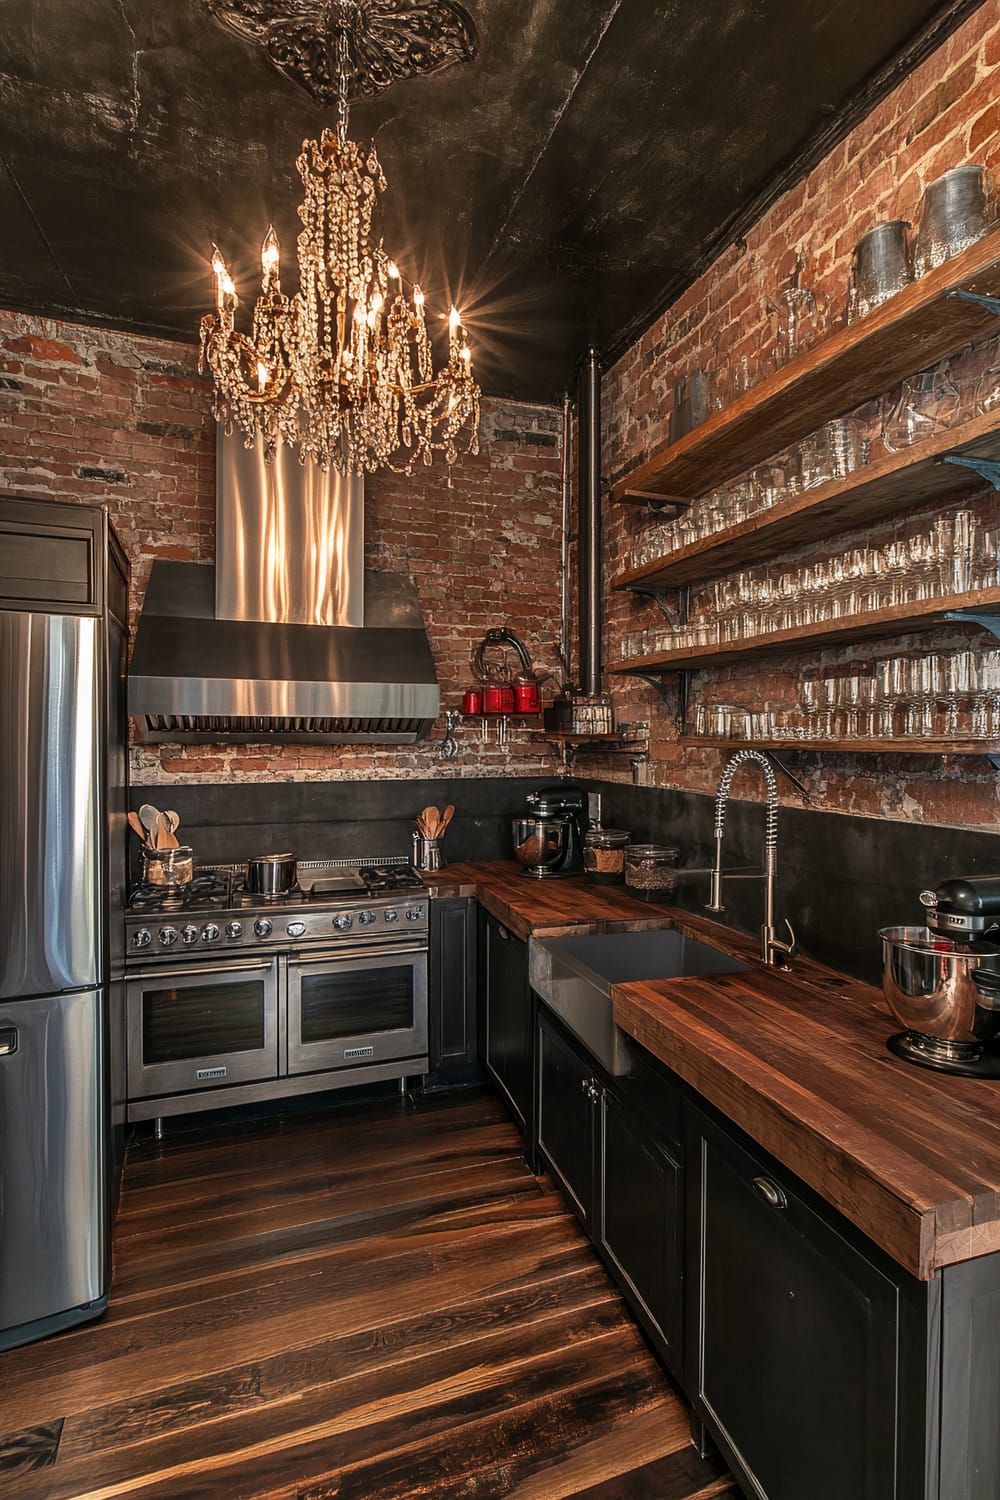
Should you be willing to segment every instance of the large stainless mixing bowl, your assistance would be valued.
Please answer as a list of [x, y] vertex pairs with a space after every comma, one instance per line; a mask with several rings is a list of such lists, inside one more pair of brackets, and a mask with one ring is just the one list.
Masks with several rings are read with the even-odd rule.
[[543, 872], [556, 863], [566, 849], [569, 827], [568, 820], [552, 818], [519, 817], [512, 820], [512, 830], [515, 855], [528, 873]]
[[982, 944], [960, 946], [933, 934], [925, 927], [904, 926], [880, 929], [883, 954], [883, 992], [892, 1014], [907, 1031], [948, 1043], [966, 1045], [987, 1042], [1000, 1033], [1000, 1008], [978, 990], [971, 975], [978, 969], [1000, 969], [1000, 953]]

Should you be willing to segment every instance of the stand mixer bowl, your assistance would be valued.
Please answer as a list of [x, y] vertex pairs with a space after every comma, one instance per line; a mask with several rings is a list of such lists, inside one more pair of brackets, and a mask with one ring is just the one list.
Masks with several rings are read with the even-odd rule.
[[942, 1059], [981, 1055], [983, 1045], [1000, 1034], [1000, 1000], [980, 992], [973, 977], [977, 970], [1000, 971], [1000, 951], [985, 943], [958, 944], [938, 936], [925, 927], [905, 926], [880, 929], [883, 958], [883, 992], [889, 1009], [908, 1033], [923, 1041], [923, 1050]]
[[566, 850], [569, 830], [567, 819], [527, 817], [518, 817], [511, 820], [515, 857], [529, 871], [547, 869], [557, 863]]

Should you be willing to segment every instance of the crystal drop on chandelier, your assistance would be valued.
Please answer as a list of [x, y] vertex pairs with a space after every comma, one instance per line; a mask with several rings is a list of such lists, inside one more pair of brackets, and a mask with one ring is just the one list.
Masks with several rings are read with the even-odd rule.
[[461, 450], [477, 453], [480, 391], [472, 376], [471, 354], [458, 311], [449, 314], [448, 363], [435, 376], [421, 288], [414, 285], [408, 297], [397, 266], [372, 239], [372, 217], [385, 181], [375, 150], [346, 139], [346, 128], [305, 142], [296, 164], [305, 188], [297, 246], [299, 289], [293, 297], [281, 294], [280, 247], [272, 226], [261, 249], [262, 281], [249, 336], [235, 329], [238, 294], [217, 246], [212, 259], [217, 310], [202, 319], [199, 368], [213, 374], [215, 416], [228, 428], [238, 424], [251, 446], [259, 434], [268, 457], [281, 441], [322, 466], [354, 475], [386, 468], [408, 473], [419, 460], [429, 465], [437, 450], [452, 464]]

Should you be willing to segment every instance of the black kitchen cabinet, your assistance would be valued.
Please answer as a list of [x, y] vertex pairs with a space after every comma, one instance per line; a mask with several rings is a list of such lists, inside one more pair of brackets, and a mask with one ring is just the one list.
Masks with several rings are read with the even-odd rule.
[[[684, 1219], [683, 1168], [679, 1143], [662, 1135], [653, 1123], [613, 1087], [605, 1087], [601, 1095], [601, 1137], [599, 1157], [600, 1206], [596, 1244], [652, 1343], [674, 1375], [681, 1378], [683, 1354], [683, 1241]], [[663, 1083], [665, 1095], [673, 1092]]]
[[425, 1079], [425, 1088], [445, 1087], [474, 1082], [482, 1077], [477, 1048], [476, 959], [477, 905], [474, 897], [444, 897], [433, 899], [429, 905], [429, 987], [428, 991], [429, 1073]]
[[525, 1135], [529, 1160], [533, 1159], [533, 1016], [534, 1002], [529, 982], [527, 946], [486, 911], [480, 911], [479, 941], [481, 1054], [486, 1070], [495, 1083]]
[[870, 1253], [792, 1188], [790, 1177], [693, 1108], [689, 1111], [690, 1255], [687, 1391], [749, 1496], [787, 1500], [924, 1500], [923, 1468], [924, 1290], [870, 1246]]
[[537, 1139], [539, 1156], [565, 1192], [655, 1348], [678, 1379], [683, 1371], [683, 1098], [668, 1080], [636, 1054], [630, 1076], [614, 1080], [543, 1005], [538, 1006], [537, 1045]]
[[537, 1088], [537, 1143], [539, 1156], [562, 1187], [578, 1216], [591, 1231], [595, 1196], [595, 1154], [597, 1109], [601, 1098], [601, 1088], [593, 1063], [585, 1052], [571, 1043], [541, 1004], [538, 1009]]

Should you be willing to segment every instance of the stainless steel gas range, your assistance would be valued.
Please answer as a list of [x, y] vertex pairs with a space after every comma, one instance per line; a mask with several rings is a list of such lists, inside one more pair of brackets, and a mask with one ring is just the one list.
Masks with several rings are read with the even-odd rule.
[[421, 878], [406, 864], [389, 861], [366, 865], [299, 863], [297, 888], [271, 901], [244, 892], [239, 869], [202, 867], [188, 886], [175, 889], [138, 887], [126, 912], [128, 1118], [142, 1120], [416, 1075], [427, 1071], [427, 993], [428, 899]]

